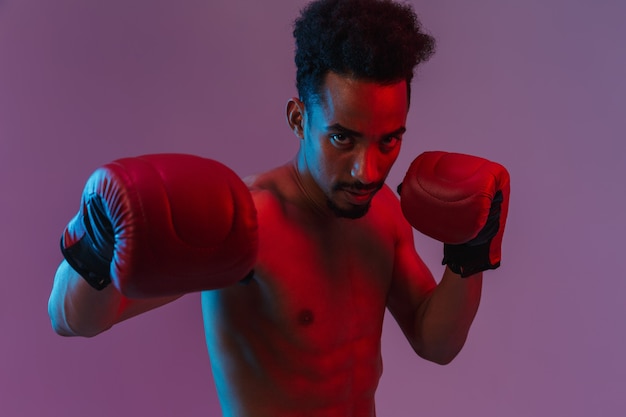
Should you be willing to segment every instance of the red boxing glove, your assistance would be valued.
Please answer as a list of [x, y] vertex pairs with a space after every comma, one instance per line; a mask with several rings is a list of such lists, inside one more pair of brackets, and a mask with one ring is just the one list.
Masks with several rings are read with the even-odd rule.
[[98, 169], [89, 177], [83, 192], [80, 211], [69, 223], [61, 238], [61, 249], [68, 263], [95, 288], [102, 289], [111, 281], [125, 296], [137, 298], [171, 295], [224, 287], [242, 280], [254, 267], [258, 246], [256, 212], [250, 191], [233, 171], [218, 162], [196, 156], [179, 154], [156, 154], [117, 160]]
[[501, 261], [501, 246], [508, 210], [510, 187], [510, 179], [507, 170], [501, 165], [478, 157], [461, 154], [436, 151], [422, 153], [412, 163], [399, 189], [402, 211], [409, 222], [416, 230], [445, 243], [443, 264], [447, 264], [454, 272], [466, 277], [485, 270], [498, 268]]

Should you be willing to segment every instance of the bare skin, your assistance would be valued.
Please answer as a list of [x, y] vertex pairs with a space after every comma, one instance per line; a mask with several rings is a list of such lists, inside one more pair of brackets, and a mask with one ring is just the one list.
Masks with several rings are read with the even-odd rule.
[[[203, 301], [208, 345], [225, 415], [308, 415], [303, 410], [319, 416], [373, 415], [374, 392], [381, 372], [380, 342], [384, 309], [393, 271], [393, 235], [384, 232], [391, 225], [381, 209], [376, 219], [374, 213], [365, 220], [345, 220], [303, 212], [298, 206], [300, 202], [276, 196], [273, 192], [262, 190], [254, 193], [260, 220], [260, 252], [254, 280], [249, 284], [203, 293]], [[287, 178], [296, 179], [295, 169], [289, 165], [263, 177], [261, 181]], [[297, 193], [295, 181], [290, 187]]]
[[[482, 276], [463, 279], [446, 269], [439, 285], [414, 250], [412, 230], [401, 214], [398, 199], [388, 187], [382, 185], [399, 152], [408, 108], [405, 82], [383, 85], [330, 73], [318, 100], [308, 108], [294, 97], [287, 105], [287, 120], [301, 146], [294, 161], [248, 180], [259, 216], [259, 256], [252, 281], [201, 294], [207, 343], [224, 416], [340, 416], [375, 417], [374, 396], [382, 370], [380, 343], [385, 308], [391, 312], [418, 356], [444, 365], [453, 359], [462, 347], [479, 304]], [[64, 262], [57, 272], [49, 308], [53, 326], [59, 334], [94, 336], [120, 321], [175, 299], [127, 300], [111, 286], [99, 293], [92, 289]]]

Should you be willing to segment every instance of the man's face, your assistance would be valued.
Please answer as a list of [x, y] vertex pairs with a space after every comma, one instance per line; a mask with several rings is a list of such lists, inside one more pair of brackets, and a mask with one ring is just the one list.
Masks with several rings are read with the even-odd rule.
[[303, 114], [301, 144], [298, 156], [298, 170], [312, 178], [319, 189], [316, 195], [326, 199], [326, 203], [339, 217], [358, 218], [365, 215], [375, 194], [382, 186], [399, 152], [408, 109], [406, 81], [385, 85], [341, 76], [329, 72], [321, 89], [319, 99], [309, 103]]

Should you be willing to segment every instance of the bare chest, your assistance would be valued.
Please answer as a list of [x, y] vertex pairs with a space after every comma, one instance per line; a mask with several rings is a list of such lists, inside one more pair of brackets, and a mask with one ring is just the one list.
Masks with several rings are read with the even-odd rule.
[[380, 339], [387, 296], [393, 274], [395, 241], [383, 219], [325, 226], [286, 216], [281, 212], [261, 211], [259, 217], [259, 252], [254, 278], [251, 282], [203, 294], [207, 341], [212, 359], [214, 372], [223, 379], [238, 382], [222, 389], [224, 397], [242, 399], [259, 396], [280, 398], [280, 403], [309, 409], [343, 407], [347, 404], [361, 404], [369, 410], [381, 371]]
[[393, 269], [394, 243], [392, 236], [374, 221], [347, 221], [342, 224], [321, 226], [313, 223], [278, 216], [274, 218], [262, 218], [260, 226], [260, 249], [255, 279], [258, 286], [258, 298], [266, 318], [288, 333], [302, 336], [309, 346], [320, 346], [331, 341], [342, 343], [361, 338], [378, 337]]

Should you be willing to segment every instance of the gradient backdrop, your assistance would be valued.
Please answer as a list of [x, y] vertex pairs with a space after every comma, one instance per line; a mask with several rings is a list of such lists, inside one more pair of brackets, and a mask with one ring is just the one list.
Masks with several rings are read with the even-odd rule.
[[[154, 152], [187, 152], [212, 157], [232, 166], [241, 176], [279, 165], [294, 155], [298, 143], [285, 124], [284, 105], [295, 92], [291, 23], [305, 0], [83, 0], [0, 0], [0, 362], [0, 417], [219, 416], [219, 411], [204, 343], [198, 294], [127, 322], [94, 339], [66, 339], [53, 334], [47, 316], [47, 300], [60, 254], [57, 243], [62, 229], [78, 207], [82, 185], [94, 167], [116, 158]], [[583, 417], [624, 415], [626, 408], [625, 256], [626, 92], [626, 3], [616, 0], [414, 0], [425, 27], [438, 39], [438, 54], [416, 74], [408, 128], [401, 155], [388, 181], [396, 186], [413, 157], [425, 150], [439, 149], [477, 154], [504, 163], [512, 175], [512, 198], [501, 269], [486, 274], [483, 302], [465, 349], [453, 363], [443, 368], [415, 357], [393, 320], [386, 320], [383, 345], [386, 369], [377, 395], [379, 416]], [[415, 245], [438, 277], [441, 244], [418, 235]]]

